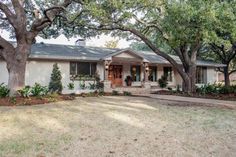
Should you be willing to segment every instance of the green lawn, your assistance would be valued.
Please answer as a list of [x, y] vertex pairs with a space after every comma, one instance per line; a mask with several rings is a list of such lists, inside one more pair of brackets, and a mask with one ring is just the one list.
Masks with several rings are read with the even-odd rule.
[[227, 109], [200, 107], [192, 107], [170, 106], [172, 102], [162, 101], [153, 99], [134, 97], [102, 97], [98, 98], [79, 98], [73, 101], [61, 102], [47, 105], [8, 107], [0, 107], [0, 156], [8, 157], [17, 156], [63, 156], [74, 157], [81, 156], [85, 157], [110, 156], [130, 156], [134, 157], [141, 156], [221, 156], [233, 157], [236, 156], [236, 111]]

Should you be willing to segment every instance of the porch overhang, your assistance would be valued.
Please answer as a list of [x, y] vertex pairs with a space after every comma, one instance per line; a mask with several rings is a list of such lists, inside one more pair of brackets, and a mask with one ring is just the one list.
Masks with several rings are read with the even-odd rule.
[[126, 50], [119, 51], [115, 53], [113, 53], [101, 59], [104, 61], [117, 61], [121, 62], [119, 61], [128, 62], [142, 62], [149, 63], [149, 61], [148, 60], [144, 58], [140, 55], [134, 51], [129, 49], [124, 49]]

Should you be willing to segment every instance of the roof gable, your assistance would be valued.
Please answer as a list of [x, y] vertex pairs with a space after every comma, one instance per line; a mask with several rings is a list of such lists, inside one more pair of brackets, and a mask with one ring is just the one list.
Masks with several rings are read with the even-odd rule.
[[126, 59], [132, 59], [130, 60], [134, 59], [143, 60], [141, 61], [150, 62], [144, 58], [144, 57], [140, 55], [136, 52], [132, 50], [128, 49], [124, 49], [124, 50], [119, 51], [115, 53], [110, 54], [103, 58], [103, 60], [111, 60], [115, 58]]

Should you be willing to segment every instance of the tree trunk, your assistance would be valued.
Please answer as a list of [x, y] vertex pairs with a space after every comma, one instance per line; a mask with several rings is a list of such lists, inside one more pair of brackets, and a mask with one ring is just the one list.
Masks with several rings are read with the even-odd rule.
[[14, 96], [17, 95], [17, 91], [25, 86], [25, 74], [27, 58], [30, 51], [31, 45], [25, 43], [23, 44], [18, 44], [18, 46], [16, 47], [14, 52], [8, 53], [9, 54], [7, 57], [7, 67], [9, 75], [8, 83], [8, 87], [10, 90], [10, 96]]
[[195, 87], [196, 81], [196, 65], [194, 64], [191, 65], [187, 67], [189, 68], [185, 68], [186, 73], [188, 77], [187, 76], [184, 80], [183, 78], [183, 91], [189, 94], [197, 92], [196, 91], [196, 85]]
[[224, 76], [225, 86], [228, 86], [226, 87], [230, 86], [230, 79], [229, 70], [229, 66], [228, 63], [226, 67], [224, 67]]

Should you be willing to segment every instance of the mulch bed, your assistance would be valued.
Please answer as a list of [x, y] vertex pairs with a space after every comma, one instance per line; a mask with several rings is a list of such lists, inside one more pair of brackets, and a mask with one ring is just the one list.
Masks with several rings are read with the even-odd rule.
[[[88, 93], [76, 94], [58, 95], [52, 96], [36, 97], [22, 98], [24, 97], [15, 97], [9, 98], [11, 97], [4, 98], [0, 98], [0, 106], [27, 106], [41, 104], [46, 104], [54, 102], [63, 101], [73, 100], [77, 97], [95, 97], [102, 96], [98, 93], [94, 92], [96, 93]], [[112, 93], [103, 93], [102, 97], [103, 96], [112, 96]], [[123, 94], [119, 94], [116, 96], [121, 95]]]
[[0, 98], [0, 106], [25, 106], [41, 104], [47, 104], [53, 102], [63, 101], [70, 100], [74, 100], [75, 98], [75, 96], [69, 95], [59, 95], [55, 97], [47, 97], [49, 96], [41, 97], [34, 97], [26, 98], [20, 97], [16, 97], [8, 98], [10, 97], [4, 98]]
[[236, 101], [236, 94], [232, 93], [233, 94], [207, 94], [203, 95], [198, 93], [195, 93], [191, 95], [185, 94], [187, 93], [177, 92], [169, 91], [165, 90], [161, 90], [161, 91], [154, 92], [153, 94], [168, 95], [182, 96], [187, 97], [203, 98], [210, 99], [226, 100], [231, 101]]

